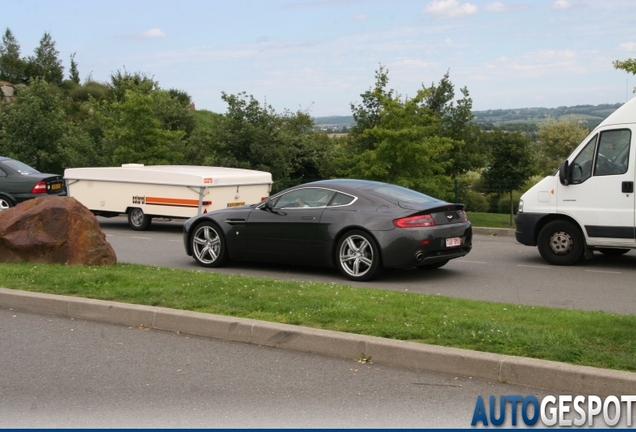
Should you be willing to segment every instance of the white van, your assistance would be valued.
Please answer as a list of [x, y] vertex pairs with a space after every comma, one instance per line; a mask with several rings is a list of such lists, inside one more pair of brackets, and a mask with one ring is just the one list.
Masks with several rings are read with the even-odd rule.
[[541, 255], [548, 263], [556, 265], [573, 265], [585, 257], [591, 259], [594, 249], [606, 255], [621, 255], [636, 247], [635, 218], [636, 205], [634, 190], [636, 171], [636, 97], [622, 106], [596, 127], [561, 165], [556, 173], [541, 180], [521, 197], [516, 222], [516, 240], [525, 245], [537, 246]]

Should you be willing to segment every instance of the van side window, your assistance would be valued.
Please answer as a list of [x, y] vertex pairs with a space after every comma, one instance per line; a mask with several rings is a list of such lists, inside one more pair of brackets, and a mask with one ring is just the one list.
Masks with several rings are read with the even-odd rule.
[[580, 153], [576, 157], [573, 161], [571, 167], [571, 175], [572, 183], [575, 184], [581, 183], [591, 177], [593, 161], [598, 134], [588, 141], [588, 142]]
[[629, 158], [631, 135], [631, 131], [628, 129], [605, 131], [600, 134], [597, 157], [594, 174], [596, 176], [602, 176], [623, 174], [627, 171]]

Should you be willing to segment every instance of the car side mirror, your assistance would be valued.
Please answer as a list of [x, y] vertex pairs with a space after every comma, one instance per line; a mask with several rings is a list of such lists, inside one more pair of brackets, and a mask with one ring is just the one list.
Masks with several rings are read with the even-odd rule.
[[561, 184], [566, 186], [569, 185], [571, 181], [569, 169], [569, 164], [568, 160], [564, 160], [561, 164], [559, 168], [559, 179]]

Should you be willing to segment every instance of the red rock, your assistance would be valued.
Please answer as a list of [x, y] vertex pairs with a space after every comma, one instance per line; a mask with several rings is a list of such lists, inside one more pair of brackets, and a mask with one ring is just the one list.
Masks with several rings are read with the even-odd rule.
[[116, 254], [103, 233], [95, 216], [73, 197], [50, 197], [46, 196], [25, 201], [12, 208], [0, 211], [0, 262], [16, 263], [25, 261], [29, 262], [88, 265], [114, 265], [117, 261]]

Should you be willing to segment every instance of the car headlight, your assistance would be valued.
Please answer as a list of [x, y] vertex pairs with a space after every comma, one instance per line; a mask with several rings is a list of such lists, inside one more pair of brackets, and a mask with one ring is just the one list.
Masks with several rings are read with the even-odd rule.
[[523, 211], [523, 201], [524, 200], [520, 199], [518, 207], [518, 213], [522, 213]]

